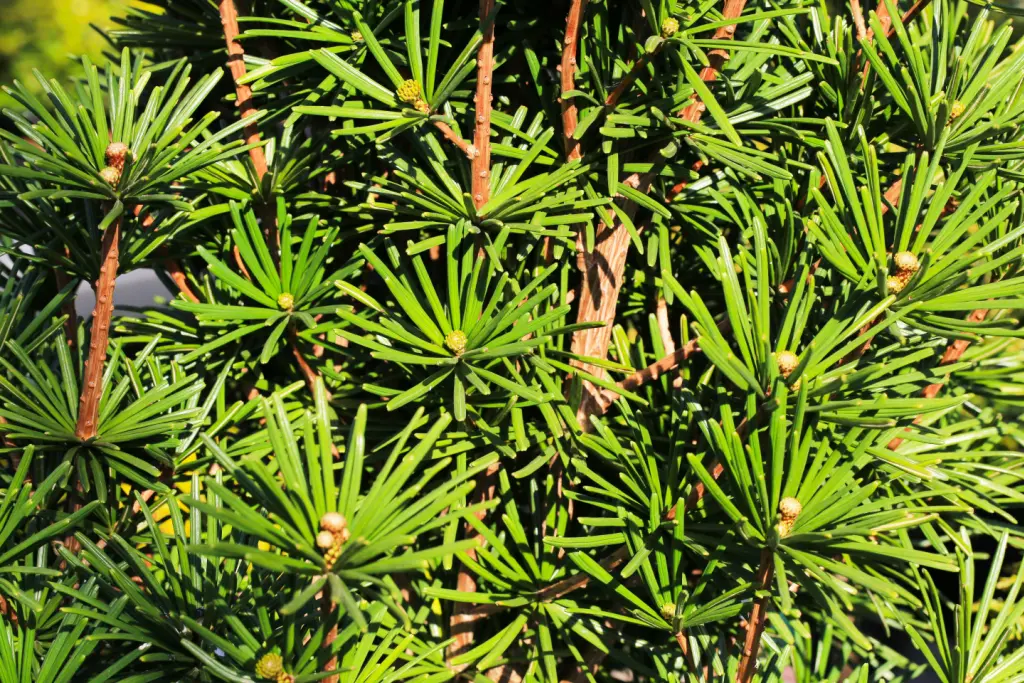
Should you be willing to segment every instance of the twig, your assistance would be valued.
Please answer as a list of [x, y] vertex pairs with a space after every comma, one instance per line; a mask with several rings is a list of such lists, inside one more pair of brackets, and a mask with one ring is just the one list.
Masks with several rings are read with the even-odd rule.
[[[494, 10], [495, 0], [480, 0], [479, 19], [483, 35], [477, 56], [477, 87], [475, 101], [474, 154], [471, 160], [473, 205], [479, 210], [490, 199], [490, 140], [494, 37]], [[453, 640], [448, 649], [448, 660], [472, 648], [475, 638], [475, 621], [481, 617], [471, 613], [466, 603], [457, 603], [449, 620], [450, 634]], [[492, 499], [495, 493], [497, 474], [501, 463], [495, 462], [479, 475], [477, 480], [480, 502]], [[460, 566], [456, 582], [456, 589], [461, 592], [476, 593], [477, 586], [475, 578], [465, 566]], [[462, 672], [469, 663], [461, 665], [449, 665], [455, 672]], [[486, 509], [475, 513], [478, 520], [485, 519]], [[483, 257], [483, 247], [478, 244], [478, 259]], [[466, 554], [475, 559], [476, 553], [471, 548]], [[484, 539], [474, 532], [474, 537], [482, 544]], [[467, 531], [473, 531], [467, 523]]]
[[641, 73], [648, 65], [652, 56], [660, 51], [660, 43], [659, 47], [651, 53], [647, 53], [639, 57], [630, 70], [609, 94], [606, 98], [605, 103], [606, 107], [612, 107], [616, 106], [626, 92], [634, 83]]
[[[712, 82], [717, 78], [729, 56], [727, 50], [716, 48], [707, 52], [708, 64], [700, 73], [700, 78], [705, 82]], [[693, 123], [698, 122], [707, 108], [694, 92], [691, 103], [680, 113], [680, 117]], [[723, 20], [734, 20], [739, 18], [745, 6], [746, 0], [726, 0], [723, 10]], [[713, 40], [732, 40], [736, 30], [736, 24], [728, 24], [718, 28], [713, 35]]]
[[[321, 600], [321, 615], [327, 616], [334, 615], [337, 609], [337, 605], [332, 601], [330, 591], [325, 590]], [[333, 643], [337, 640], [338, 634], [338, 629], [337, 618], [325, 636], [324, 641], [321, 647], [326, 650], [332, 649]], [[338, 662], [336, 656], [331, 656], [324, 666], [324, 673], [329, 672], [336, 671]], [[340, 676], [335, 675], [320, 679], [326, 683], [338, 683]]]
[[[474, 627], [475, 622], [490, 615], [493, 611], [484, 609], [478, 610], [461, 601], [455, 605], [449, 624], [452, 641], [448, 648], [448, 658], [450, 659], [469, 650], [475, 639]], [[476, 503], [490, 501], [495, 496], [497, 475], [500, 465], [495, 461], [478, 477], [479, 491]], [[457, 574], [456, 591], [468, 593], [475, 593], [477, 589], [476, 581], [472, 573], [462, 567]], [[462, 671], [470, 664], [466, 663], [458, 665], [448, 665], [456, 672]], [[478, 520], [483, 520], [487, 511], [482, 510], [474, 513]], [[466, 552], [471, 559], [476, 559], [476, 551], [470, 547]], [[473, 536], [482, 546], [485, 540], [478, 535]]]
[[[770, 596], [767, 594], [755, 600], [746, 627], [746, 632], [742, 655], [736, 679], [738, 683], [747, 683], [753, 679], [761, 637], [765, 627], [769, 604]], [[756, 577], [758, 591], [768, 591], [773, 575], [773, 554], [771, 549], [765, 547], [761, 554], [761, 560]]]
[[474, 205], [478, 209], [485, 205], [490, 198], [490, 141], [492, 86], [494, 63], [493, 55], [494, 35], [494, 20], [490, 17], [494, 8], [494, 0], [480, 0], [480, 20], [483, 31], [483, 38], [477, 54], [477, 87], [475, 101], [474, 145], [476, 152], [472, 159], [472, 190]]
[[564, 36], [561, 63], [561, 105], [563, 129], [563, 137], [567, 160], [571, 162], [580, 159], [582, 155], [579, 142], [574, 136], [578, 123], [578, 113], [574, 97], [567, 97], [566, 93], [575, 89], [575, 73], [577, 65], [578, 39], [582, 19], [588, 0], [572, 0], [569, 12]]
[[[969, 347], [971, 342], [967, 340], [954, 340], [946, 349], [940, 358], [939, 367], [949, 365], [958, 361]], [[945, 385], [945, 381], [929, 384], [922, 392], [922, 396], [927, 399], [935, 398]], [[967, 318], [967, 322], [982, 322], [988, 314], [988, 309], [979, 309], [972, 312]], [[905, 439], [896, 437], [887, 444], [888, 449], [896, 451]], [[913, 422], [918, 425], [922, 416], [918, 416]]]
[[856, 36], [858, 40], [862, 40], [866, 38], [868, 33], [865, 23], [863, 10], [860, 3], [860, 0], [850, 0], [850, 5], [851, 13], [856, 29]]
[[[238, 14], [233, 0], [220, 0], [219, 9], [228, 55], [228, 66], [235, 82], [236, 104], [243, 119], [255, 115], [256, 111], [252, 101], [252, 91], [250, 87], [239, 82], [246, 74], [246, 67], [244, 61], [244, 51], [238, 39], [239, 33]], [[249, 154], [255, 168], [257, 176], [261, 181], [268, 169], [265, 153], [261, 146], [250, 148]], [[245, 142], [250, 145], [261, 142], [257, 124], [253, 122], [244, 128]]]
[[101, 263], [99, 277], [94, 286], [96, 301], [91, 324], [90, 345], [85, 364], [76, 429], [76, 437], [83, 441], [96, 437], [100, 399], [102, 395], [102, 382], [109, 338], [109, 331], [114, 308], [114, 294], [119, 262], [119, 245], [122, 220], [120, 216], [104, 231], [101, 243]]
[[163, 261], [164, 268], [169, 277], [179, 290], [187, 299], [193, 303], [199, 303], [199, 297], [191, 290], [186, 276], [180, 264], [176, 260], [168, 258]]
[[294, 326], [290, 326], [289, 331], [289, 338], [293, 354], [306, 381], [309, 391], [315, 395], [316, 381], [319, 377], [319, 373], [311, 367], [302, 354], [298, 344], [298, 337]]
[[474, 147], [468, 142], [462, 138], [446, 123], [442, 121], [436, 120], [432, 123], [436, 129], [442, 133], [443, 137], [451, 142], [457, 147], [471, 160], [475, 157], [476, 151]]

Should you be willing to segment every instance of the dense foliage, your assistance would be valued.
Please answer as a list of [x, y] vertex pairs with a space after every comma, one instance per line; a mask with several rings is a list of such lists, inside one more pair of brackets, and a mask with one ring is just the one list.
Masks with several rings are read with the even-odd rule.
[[[162, 0], [114, 19], [109, 63], [84, 62], [77, 81], [11, 85], [0, 141], [0, 437], [0, 682], [9, 683], [236, 681], [391, 683], [398, 681], [908, 681], [927, 672], [944, 683], [1024, 682], [1022, 426], [1024, 270], [1024, 49], [1005, 14], [954, 0], [918, 0], [915, 5], [736, 0], [446, 0]], [[175, 300], [140, 310], [114, 310], [116, 276], [148, 267], [166, 282]], [[82, 282], [96, 290], [96, 311], [79, 321], [73, 306]]]

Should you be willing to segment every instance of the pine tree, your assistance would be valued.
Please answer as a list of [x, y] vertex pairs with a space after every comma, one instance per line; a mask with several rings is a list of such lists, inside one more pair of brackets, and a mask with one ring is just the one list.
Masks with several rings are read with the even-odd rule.
[[[156, 0], [115, 19], [108, 64], [82, 62], [77, 81], [10, 85], [0, 138], [0, 457], [0, 682], [5, 683], [235, 681], [293, 683], [701, 681], [906, 682], [928, 672], [943, 683], [1024, 682], [1022, 459], [1024, 259], [1024, 47], [1003, 10], [959, 0], [917, 0], [916, 4], [650, 0], [447, 0]], [[118, 275], [151, 268], [174, 297], [137, 310], [114, 306]], [[79, 320], [74, 303], [83, 285], [95, 291], [95, 311]]]

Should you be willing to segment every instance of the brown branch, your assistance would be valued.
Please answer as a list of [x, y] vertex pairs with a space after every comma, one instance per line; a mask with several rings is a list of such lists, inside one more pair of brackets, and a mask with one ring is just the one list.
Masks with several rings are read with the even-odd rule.
[[[967, 350], [971, 342], [967, 340], [954, 340], [946, 349], [940, 358], [939, 367], [957, 362]], [[922, 396], [927, 399], [935, 398], [946, 384], [945, 380], [929, 384], [922, 392]], [[979, 309], [972, 312], [967, 318], [967, 322], [982, 322], [988, 314], [988, 309]], [[887, 444], [887, 449], [897, 450], [904, 440], [897, 436]], [[912, 423], [918, 424], [922, 416], [918, 416]]]
[[851, 13], [856, 29], [856, 36], [858, 40], [862, 40], [866, 38], [868, 34], [868, 31], [865, 24], [864, 14], [859, 0], [850, 0], [850, 7]]
[[[325, 590], [321, 600], [321, 614], [327, 616], [335, 614], [338, 606], [331, 600], [331, 591]], [[338, 636], [338, 627], [337, 620], [335, 617], [335, 622], [324, 638], [324, 641], [321, 647], [327, 650], [331, 649]], [[337, 670], [338, 661], [336, 656], [332, 656], [324, 665], [324, 672], [331, 672]], [[338, 683], [340, 679], [340, 675], [333, 675], [320, 679], [325, 683]]]
[[567, 677], [561, 678], [560, 683], [585, 683], [587, 680], [592, 679], [597, 672], [600, 665], [607, 656], [607, 652], [592, 646], [584, 660], [584, 666], [576, 666], [575, 671]]
[[[601, 322], [602, 326], [583, 329], [575, 332], [572, 338], [571, 349], [574, 354], [601, 359], [606, 357], [616, 313], [618, 294], [621, 287], [630, 243], [630, 234], [617, 219], [614, 225], [608, 226], [601, 222], [597, 228], [597, 243], [593, 253], [582, 252], [583, 274], [580, 290], [577, 319], [579, 323]], [[584, 382], [583, 397], [577, 409], [577, 420], [582, 430], [589, 430], [589, 415], [600, 412], [601, 403], [600, 392], [589, 382]], [[649, 177], [641, 179], [636, 173], [625, 181], [639, 191], [647, 193], [651, 181]], [[636, 214], [638, 207], [632, 201], [623, 200], [616, 209], [631, 219]], [[602, 368], [590, 364], [574, 363], [588, 373], [601, 377], [605, 374]]]
[[494, 20], [489, 20], [494, 8], [494, 0], [480, 0], [480, 19], [483, 37], [477, 56], [477, 87], [475, 99], [475, 121], [474, 140], [475, 154], [472, 159], [472, 192], [475, 208], [480, 209], [490, 198], [490, 143], [492, 86], [494, 63], [493, 55], [494, 43]]
[[[243, 119], [255, 115], [256, 111], [252, 101], [252, 91], [250, 87], [239, 82], [246, 74], [246, 67], [244, 61], [244, 51], [238, 39], [239, 33], [238, 14], [233, 0], [220, 0], [219, 9], [228, 55], [228, 66], [235, 82], [236, 104]], [[259, 179], [262, 180], [268, 169], [265, 153], [262, 147], [253, 147], [249, 153]], [[253, 144], [261, 142], [257, 124], [253, 122], [245, 127], [244, 132], [246, 144]]]
[[199, 303], [199, 297], [191, 290], [186, 276], [180, 264], [176, 260], [168, 258], [163, 261], [164, 268], [169, 277], [179, 290], [187, 299], [193, 303]]
[[[454, 641], [448, 647], [448, 660], [468, 651], [473, 645], [475, 638], [474, 628], [475, 622], [493, 613], [489, 610], [476, 609], [468, 603], [459, 603], [455, 605], [449, 622], [450, 634]], [[493, 499], [496, 491], [497, 477], [500, 463], [495, 461], [477, 478], [478, 492], [476, 503], [486, 502]], [[456, 590], [467, 593], [475, 593], [477, 589], [476, 580], [471, 572], [462, 566], [457, 575]], [[469, 664], [448, 665], [457, 672], [463, 671]], [[478, 520], [483, 520], [486, 515], [486, 509], [474, 513]], [[476, 551], [471, 548], [465, 552], [472, 559], [476, 560]], [[479, 535], [474, 533], [474, 537], [481, 546], [485, 540]], [[467, 529], [472, 530], [471, 526], [467, 524]]]
[[310, 392], [315, 395], [316, 380], [319, 378], [319, 373], [310, 366], [301, 352], [298, 343], [298, 336], [294, 326], [290, 326], [288, 332], [293, 355], [297, 362]]
[[660, 51], [660, 45], [654, 52], [642, 55], [633, 65], [630, 70], [609, 94], [606, 98], [605, 103], [607, 107], [615, 107], [628, 89], [631, 88], [642, 71], [646, 68], [650, 61], [651, 56]]
[[475, 150], [471, 144], [462, 138], [446, 123], [442, 121], [434, 121], [433, 124], [436, 129], [442, 133], [443, 137], [451, 142], [457, 147], [471, 160], [474, 158]]
[[[707, 52], [708, 64], [700, 73], [700, 78], [705, 82], [712, 82], [717, 78], [729, 56], [727, 50], [716, 48]], [[700, 100], [695, 92], [690, 103], [678, 116], [692, 123], [698, 123], [707, 107]], [[746, 0], [726, 0], [723, 10], [723, 20], [734, 20], [739, 18], [745, 6]], [[736, 24], [728, 24], [717, 29], [713, 35], [713, 40], [731, 40], [735, 34]]]
[[[755, 600], [747, 623], [746, 632], [742, 655], [736, 679], [738, 683], [747, 683], [753, 679], [761, 637], [765, 627], [767, 615], [770, 604], [770, 595], [767, 594]], [[773, 575], [773, 555], [771, 549], [765, 547], [761, 554], [761, 561], [756, 575], [757, 589], [761, 591], [768, 591]]]
[[[890, 38], [895, 32], [895, 27], [889, 14], [887, 6], [883, 3], [876, 13], [885, 36]], [[931, 0], [917, 0], [900, 18], [903, 25], [907, 24], [911, 21], [929, 4]], [[863, 66], [861, 85], [863, 87], [871, 67], [870, 60]], [[867, 41], [871, 41], [874, 36], [873, 28], [868, 27], [863, 37]], [[862, 50], [857, 50], [856, 59], [861, 60]], [[860, 26], [858, 26], [858, 38], [860, 38]]]
[[109, 331], [114, 309], [114, 294], [119, 262], [119, 245], [122, 220], [120, 216], [103, 232], [101, 247], [101, 263], [99, 277], [94, 286], [96, 301], [91, 324], [90, 345], [85, 364], [76, 429], [76, 437], [83, 441], [91, 439], [97, 434], [99, 405], [102, 392], [102, 382], [109, 338]]
[[572, 161], [579, 160], [582, 156], [579, 141], [573, 137], [578, 124], [578, 111], [573, 97], [566, 97], [566, 93], [575, 89], [575, 73], [577, 65], [578, 39], [582, 19], [588, 0], [571, 0], [564, 37], [561, 61], [561, 105], [563, 129], [563, 136], [567, 160]]

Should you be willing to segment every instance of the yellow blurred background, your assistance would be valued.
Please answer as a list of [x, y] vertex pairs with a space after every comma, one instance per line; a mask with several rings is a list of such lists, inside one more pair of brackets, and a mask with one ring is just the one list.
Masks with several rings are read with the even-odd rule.
[[[126, 3], [109, 0], [0, 0], [0, 84], [8, 85], [16, 78], [27, 85], [36, 82], [31, 70], [38, 69], [48, 78], [56, 78], [65, 82], [78, 71], [80, 56], [100, 57], [109, 44], [93, 26], [109, 30], [113, 25], [109, 17], [121, 11]], [[5, 95], [0, 95], [0, 107], [10, 102]]]

